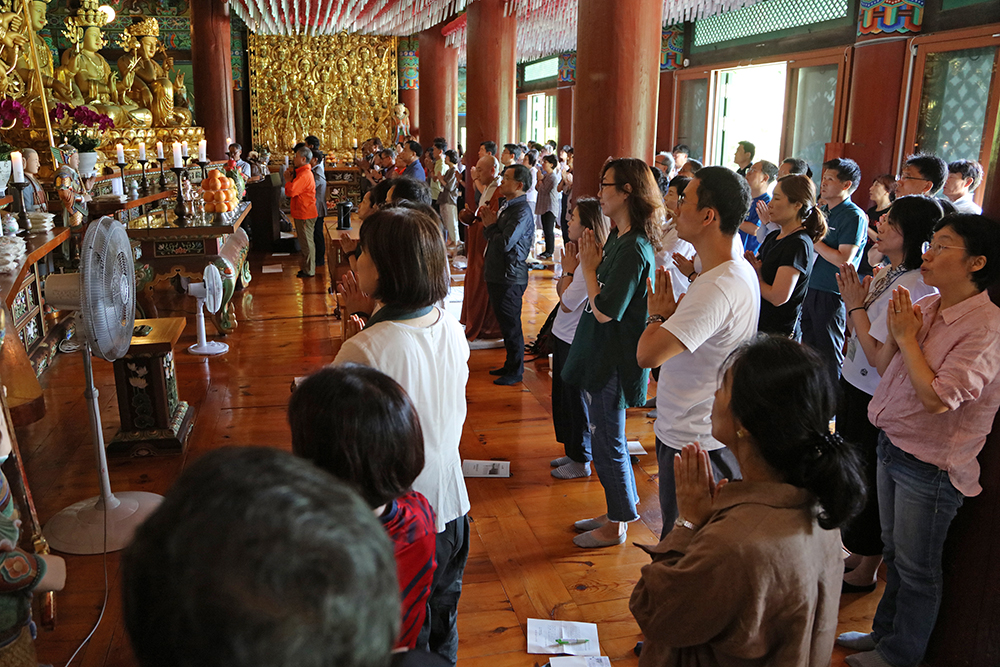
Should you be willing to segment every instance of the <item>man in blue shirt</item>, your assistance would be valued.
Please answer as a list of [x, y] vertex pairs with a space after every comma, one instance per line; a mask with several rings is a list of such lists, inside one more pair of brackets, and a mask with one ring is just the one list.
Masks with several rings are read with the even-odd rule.
[[824, 163], [820, 191], [829, 230], [823, 240], [813, 243], [817, 256], [809, 279], [807, 293], [803, 302], [801, 320], [802, 342], [814, 348], [827, 363], [833, 382], [838, 382], [843, 359], [845, 336], [846, 313], [836, 280], [841, 264], [851, 263], [856, 269], [860, 262], [860, 248], [864, 248], [867, 231], [867, 217], [864, 211], [850, 200], [850, 196], [860, 182], [861, 170], [855, 161], [845, 158], [836, 158]]
[[745, 220], [740, 226], [739, 233], [745, 250], [756, 253], [761, 241], [758, 240], [757, 233], [760, 223], [758, 213], [758, 205], [761, 201], [766, 205], [771, 199], [770, 187], [776, 180], [778, 172], [777, 166], [767, 161], [757, 161], [746, 174], [746, 179], [751, 191], [752, 200], [750, 208]]
[[411, 177], [422, 182], [426, 182], [426, 173], [420, 160], [423, 153], [423, 149], [417, 141], [411, 140], [403, 143], [403, 149], [398, 158], [405, 166], [402, 175]]
[[494, 383], [500, 385], [511, 385], [521, 383], [523, 374], [524, 343], [521, 321], [522, 300], [528, 281], [527, 257], [534, 239], [534, 216], [531, 205], [527, 202], [526, 193], [532, 182], [530, 171], [524, 165], [516, 164], [505, 168], [499, 190], [506, 201], [497, 215], [485, 204], [478, 209], [484, 225], [484, 234], [487, 240], [484, 271], [490, 302], [501, 330], [506, 350], [506, 359], [503, 367], [489, 372], [498, 376]]

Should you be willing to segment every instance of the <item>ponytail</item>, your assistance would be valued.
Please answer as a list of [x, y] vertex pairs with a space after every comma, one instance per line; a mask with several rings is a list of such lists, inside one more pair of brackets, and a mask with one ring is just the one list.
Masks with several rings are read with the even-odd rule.
[[809, 434], [799, 451], [801, 455], [797, 461], [788, 461], [783, 465], [787, 483], [809, 490], [817, 500], [820, 509], [817, 520], [822, 529], [831, 529], [844, 525], [849, 519], [857, 515], [863, 507], [866, 493], [865, 482], [861, 472], [861, 461], [854, 447], [849, 444], [837, 433], [827, 432]]
[[826, 236], [828, 228], [824, 214], [817, 206], [813, 205], [810, 208], [802, 224], [813, 242], [818, 242]]

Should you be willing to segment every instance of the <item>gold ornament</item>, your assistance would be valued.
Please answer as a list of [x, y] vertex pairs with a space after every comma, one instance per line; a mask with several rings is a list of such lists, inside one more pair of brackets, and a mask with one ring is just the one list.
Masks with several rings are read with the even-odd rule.
[[137, 38], [146, 36], [159, 37], [159, 29], [157, 20], [153, 18], [148, 18], [129, 27], [125, 31]]
[[103, 27], [108, 23], [109, 15], [99, 9], [98, 0], [83, 0], [82, 4], [73, 20], [79, 27], [91, 27], [89, 26]]

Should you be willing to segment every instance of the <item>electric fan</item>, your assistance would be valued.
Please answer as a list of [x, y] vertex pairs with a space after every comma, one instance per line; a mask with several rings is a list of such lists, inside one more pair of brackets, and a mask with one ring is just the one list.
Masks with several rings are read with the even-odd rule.
[[206, 332], [204, 311], [206, 307], [210, 313], [217, 313], [222, 305], [223, 288], [221, 275], [217, 267], [213, 264], [208, 264], [203, 273], [203, 282], [188, 284], [187, 293], [197, 298], [197, 343], [188, 347], [188, 352], [197, 355], [219, 355], [228, 351], [229, 347], [226, 343], [206, 340]]
[[86, 384], [84, 394], [87, 400], [93, 441], [100, 480], [101, 495], [71, 505], [52, 517], [43, 530], [52, 549], [71, 554], [94, 554], [123, 549], [130, 541], [135, 529], [160, 503], [162, 496], [145, 492], [111, 493], [97, 391], [93, 381], [92, 355], [111, 361], [123, 357], [130, 345], [135, 317], [135, 289], [133, 257], [126, 229], [120, 222], [106, 216], [88, 225], [80, 255], [80, 274], [51, 274], [42, 286], [45, 299], [53, 308], [77, 311], [77, 336], [81, 338]]

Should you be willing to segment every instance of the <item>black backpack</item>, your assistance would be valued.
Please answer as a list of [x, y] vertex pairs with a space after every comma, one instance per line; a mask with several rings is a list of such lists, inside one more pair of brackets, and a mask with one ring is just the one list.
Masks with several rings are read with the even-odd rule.
[[555, 307], [550, 313], [540, 329], [535, 339], [525, 346], [525, 354], [531, 356], [531, 360], [547, 356], [552, 353], [554, 349], [552, 329], [559, 307], [558, 302]]

